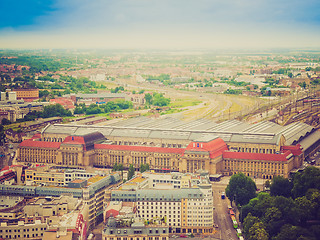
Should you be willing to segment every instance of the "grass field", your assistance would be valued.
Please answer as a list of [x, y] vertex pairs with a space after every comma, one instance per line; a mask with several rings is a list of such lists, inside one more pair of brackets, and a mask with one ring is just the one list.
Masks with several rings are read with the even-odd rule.
[[190, 106], [194, 106], [199, 104], [203, 102], [201, 101], [190, 98], [181, 98], [173, 100], [171, 104], [169, 106], [173, 108], [182, 108]]

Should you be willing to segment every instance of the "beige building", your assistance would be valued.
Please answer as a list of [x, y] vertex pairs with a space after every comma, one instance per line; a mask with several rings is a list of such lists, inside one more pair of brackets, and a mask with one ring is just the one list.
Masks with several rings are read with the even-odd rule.
[[62, 195], [59, 197], [40, 197], [32, 199], [24, 208], [24, 213], [26, 217], [38, 216], [49, 217], [49, 218], [53, 216], [60, 216], [68, 213], [75, 209], [77, 205], [81, 203], [82, 200], [80, 200], [76, 198], [71, 197], [68, 195]]
[[155, 217], [163, 218], [174, 233], [212, 234], [214, 231], [213, 206], [213, 199], [212, 186], [209, 181], [208, 174], [204, 172], [200, 174], [168, 173], [158, 173], [144, 172], [123, 185], [118, 189], [111, 192], [111, 200], [116, 202], [114, 205], [110, 205], [107, 210], [106, 217], [111, 215], [116, 216], [120, 213], [119, 206], [129, 202], [136, 204], [137, 214], [146, 221], [152, 221]]
[[[111, 167], [115, 164], [121, 164], [127, 168], [132, 164], [135, 168], [139, 168], [141, 164], [149, 164], [150, 169], [161, 172], [166, 171], [194, 172], [198, 170], [206, 170], [211, 174], [221, 173], [227, 175], [246, 169], [246, 174], [250, 176], [259, 176], [269, 178], [275, 175], [289, 176], [290, 171], [299, 168], [302, 164], [303, 159], [320, 147], [320, 133], [310, 126], [303, 123], [294, 123], [284, 127], [274, 123], [264, 122], [252, 125], [233, 120], [217, 124], [203, 120], [199, 120], [189, 123], [182, 123], [177, 120], [167, 119], [156, 121], [143, 118], [138, 118], [103, 126], [50, 125], [43, 130], [41, 134], [23, 142], [19, 146], [17, 160], [23, 162], [51, 163], [64, 166], [92, 166]], [[251, 169], [241, 163], [250, 162], [255, 166]], [[287, 154], [280, 162], [279, 156], [283, 156]], [[283, 166], [283, 171], [278, 169]]]
[[30, 100], [35, 100], [39, 99], [39, 89], [15, 89], [12, 91], [16, 92], [16, 98], [19, 99], [23, 99], [27, 101]]
[[46, 230], [47, 230], [47, 226], [46, 222], [42, 222], [41, 220], [34, 220], [34, 221], [30, 223], [26, 223], [22, 221], [18, 222], [18, 224], [12, 224], [5, 222], [1, 222], [0, 225], [0, 238], [7, 239], [40, 239], [38, 240], [43, 239], [43, 235]]

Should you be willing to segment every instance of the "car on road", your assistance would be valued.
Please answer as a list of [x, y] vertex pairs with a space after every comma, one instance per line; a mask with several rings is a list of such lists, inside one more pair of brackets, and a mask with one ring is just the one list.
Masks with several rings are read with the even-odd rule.
[[225, 199], [225, 192], [222, 192], [221, 195], [221, 199]]

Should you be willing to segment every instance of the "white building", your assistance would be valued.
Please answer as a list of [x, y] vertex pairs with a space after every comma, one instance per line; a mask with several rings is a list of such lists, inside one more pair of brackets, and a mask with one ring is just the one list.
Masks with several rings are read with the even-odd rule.
[[[135, 202], [137, 207], [137, 212], [139, 216], [147, 221], [152, 221], [155, 217], [164, 218], [170, 227], [172, 232], [180, 233], [209, 234], [213, 232], [214, 221], [213, 218], [213, 203], [212, 188], [207, 176], [176, 173], [165, 174], [153, 173], [148, 172], [134, 178], [129, 182], [124, 185], [119, 189], [112, 191], [111, 196], [111, 201]], [[135, 184], [137, 187], [126, 188], [126, 184], [131, 186]], [[145, 182], [148, 179], [149, 184], [140, 184]], [[143, 189], [137, 186], [145, 186]]]

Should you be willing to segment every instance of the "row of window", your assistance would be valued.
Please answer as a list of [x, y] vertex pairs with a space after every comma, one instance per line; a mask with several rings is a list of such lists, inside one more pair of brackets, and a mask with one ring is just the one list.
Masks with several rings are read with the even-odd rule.
[[103, 237], [103, 240], [167, 240], [170, 238], [166, 237], [115, 237], [117, 238], [111, 237]]
[[46, 227], [42, 228], [32, 228], [16, 229], [8, 229], [4, 230], [0, 229], [0, 233], [4, 232], [7, 233], [15, 232], [16, 234], [16, 232], [20, 233], [20, 231], [23, 232], [35, 231], [42, 230], [40, 231], [46, 230]]

